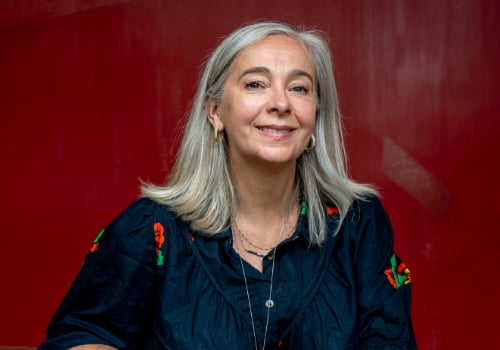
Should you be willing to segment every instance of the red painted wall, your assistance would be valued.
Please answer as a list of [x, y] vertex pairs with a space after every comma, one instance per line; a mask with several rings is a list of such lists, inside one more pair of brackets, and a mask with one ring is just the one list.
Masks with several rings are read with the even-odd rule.
[[0, 150], [3, 202], [0, 212], [0, 279], [0, 344], [36, 345], [43, 339], [45, 327], [76, 273], [96, 232], [138, 196], [138, 178], [160, 182], [168, 170], [175, 152], [177, 126], [189, 104], [201, 63], [223, 34], [252, 19], [274, 19], [313, 26], [328, 32], [333, 50], [342, 109], [345, 116], [351, 169], [355, 178], [378, 185], [395, 228], [397, 249], [413, 270], [414, 286], [413, 315], [420, 349], [443, 349], [498, 348], [500, 343], [496, 330], [500, 288], [495, 279], [497, 248], [500, 242], [495, 218], [499, 210], [500, 98], [500, 2], [493, 0], [348, 1], [292, 0], [281, 6], [279, 1], [183, 1], [135, 0], [53, 1], [0, 0]]

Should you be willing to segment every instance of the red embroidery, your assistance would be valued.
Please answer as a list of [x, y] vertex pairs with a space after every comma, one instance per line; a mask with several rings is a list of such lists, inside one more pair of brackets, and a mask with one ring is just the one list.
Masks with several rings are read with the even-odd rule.
[[90, 253], [93, 253], [97, 251], [99, 246], [99, 242], [94, 242], [96, 243], [93, 243], [90, 249], [89, 248]]
[[159, 252], [163, 244], [165, 239], [164, 234], [164, 230], [165, 232], [163, 225], [160, 223], [158, 222], [154, 224], [154, 233], [156, 244], [156, 254], [158, 257], [159, 253]]
[[327, 209], [327, 213], [328, 215], [337, 214], [339, 213], [339, 209], [335, 207], [328, 206]]
[[401, 286], [411, 283], [412, 279], [411, 278], [411, 273], [409, 269], [404, 262], [400, 262], [396, 267], [397, 261], [395, 254], [391, 258], [391, 268], [384, 270], [384, 274], [386, 275], [387, 279], [394, 288], [397, 289]]
[[94, 240], [89, 250], [90, 253], [93, 253], [97, 251], [99, 247], [99, 241], [103, 235], [105, 231], [104, 227], [99, 233], [95, 239]]

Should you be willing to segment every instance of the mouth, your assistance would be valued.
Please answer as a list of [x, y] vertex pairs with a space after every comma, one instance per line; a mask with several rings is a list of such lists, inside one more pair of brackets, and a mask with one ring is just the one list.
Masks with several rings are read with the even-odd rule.
[[293, 129], [287, 128], [280, 128], [262, 127], [258, 127], [259, 130], [266, 133], [277, 134], [285, 134], [289, 133], [293, 131]]

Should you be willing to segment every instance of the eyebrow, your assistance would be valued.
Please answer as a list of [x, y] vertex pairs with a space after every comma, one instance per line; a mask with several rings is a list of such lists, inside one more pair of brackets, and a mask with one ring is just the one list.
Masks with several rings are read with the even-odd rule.
[[[246, 75], [255, 73], [266, 74], [270, 74], [271, 72], [269, 68], [262, 66], [258, 66], [256, 67], [252, 67], [245, 70], [241, 73], [238, 80], [240, 80]], [[309, 79], [314, 84], [314, 80], [312, 76], [308, 73], [302, 70], [298, 69], [295, 69], [290, 72], [289, 76], [294, 77], [300, 76], [304, 76]]]

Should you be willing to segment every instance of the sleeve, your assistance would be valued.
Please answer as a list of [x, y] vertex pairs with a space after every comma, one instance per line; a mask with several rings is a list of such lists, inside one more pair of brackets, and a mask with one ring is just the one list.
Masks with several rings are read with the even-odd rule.
[[356, 211], [359, 218], [358, 225], [354, 225], [355, 229], [356, 244], [354, 266], [358, 293], [359, 321], [359, 339], [360, 349], [406, 349], [410, 350], [417, 349], [412, 325], [410, 308], [411, 296], [411, 272], [395, 253], [393, 249], [393, 233], [390, 221], [381, 203], [376, 197], [367, 202], [360, 204]]
[[140, 348], [140, 342], [147, 332], [153, 318], [156, 293], [157, 240], [155, 240], [154, 221], [154, 203], [147, 200], [140, 200], [132, 205], [110, 224], [102, 230], [94, 241], [77, 277], [52, 319], [48, 327], [46, 341], [38, 348], [42, 350], [49, 349], [53, 350], [64, 349], [83, 344], [103, 344], [126, 349]]

